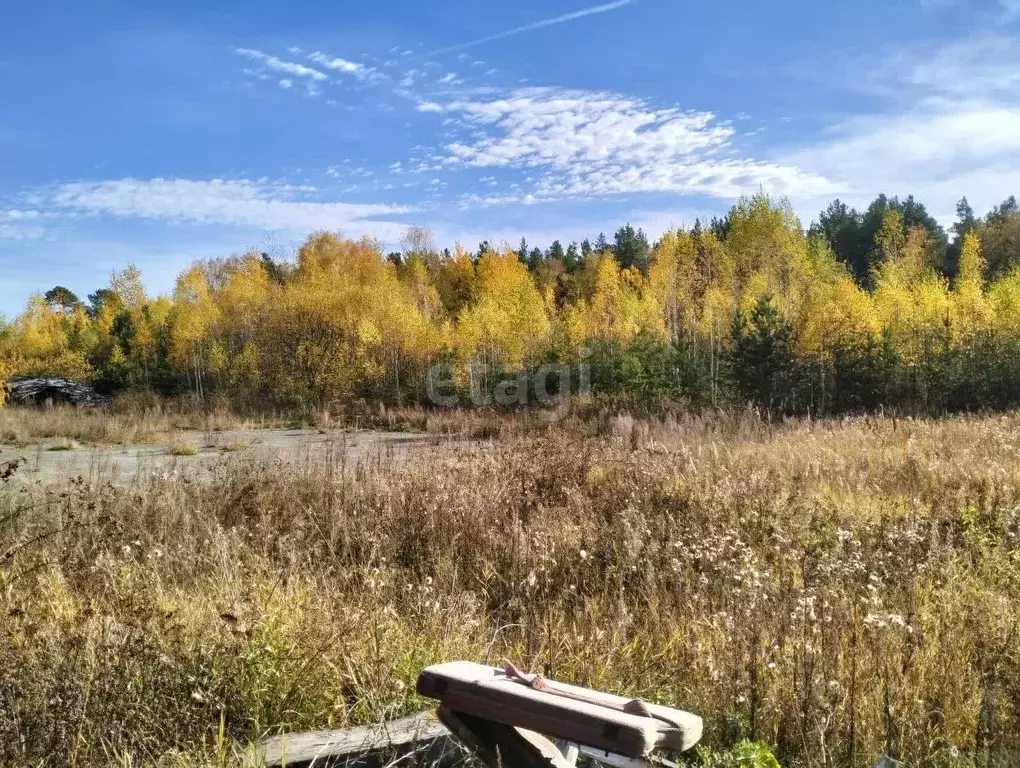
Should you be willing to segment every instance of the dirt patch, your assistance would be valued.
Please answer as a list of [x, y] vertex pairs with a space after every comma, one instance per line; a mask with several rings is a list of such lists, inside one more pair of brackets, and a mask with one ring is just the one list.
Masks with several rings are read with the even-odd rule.
[[[81, 476], [93, 482], [110, 481], [123, 485], [130, 485], [167, 470], [174, 470], [200, 478], [213, 476], [209, 469], [228, 461], [283, 461], [312, 471], [329, 463], [335, 468], [350, 469], [368, 462], [390, 460], [405, 461], [415, 452], [435, 442], [426, 435], [394, 432], [369, 432], [323, 431], [312, 429], [230, 429], [216, 432], [182, 431], [175, 433], [167, 443], [93, 447], [85, 446], [67, 448], [67, 441], [61, 438], [50, 438], [28, 448], [3, 448], [2, 459], [7, 460], [22, 457], [26, 460], [13, 479], [29, 484], [50, 484]], [[184, 445], [193, 447], [196, 451], [191, 455], [174, 447]]]

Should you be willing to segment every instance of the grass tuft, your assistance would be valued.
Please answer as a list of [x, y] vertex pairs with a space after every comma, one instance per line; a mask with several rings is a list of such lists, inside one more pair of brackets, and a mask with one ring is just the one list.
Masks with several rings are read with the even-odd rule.
[[169, 453], [173, 456], [194, 456], [198, 454], [199, 450], [198, 446], [193, 443], [181, 441], [174, 441], [168, 447]]

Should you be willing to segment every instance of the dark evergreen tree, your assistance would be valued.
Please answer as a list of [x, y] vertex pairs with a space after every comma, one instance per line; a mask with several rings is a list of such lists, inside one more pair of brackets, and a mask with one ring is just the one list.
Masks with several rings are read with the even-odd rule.
[[1020, 208], [1015, 197], [1011, 196], [988, 213], [978, 231], [981, 240], [982, 250], [987, 266], [988, 277], [992, 279], [1005, 275], [1020, 264]]
[[902, 215], [904, 234], [915, 226], [922, 226], [929, 234], [929, 259], [932, 265], [944, 272], [948, 270], [947, 257], [948, 239], [945, 231], [927, 211], [925, 207], [911, 196], [901, 203], [898, 198], [879, 194], [862, 214], [846, 207], [841, 201], [835, 201], [820, 215], [818, 224], [813, 225], [811, 232], [815, 234], [824, 234], [838, 257], [851, 268], [855, 276], [862, 285], [869, 285], [874, 269], [879, 266], [882, 255], [874, 240], [882, 226], [886, 213], [894, 209]]
[[1017, 201], [1015, 196], [1012, 195], [1004, 201], [1000, 205], [993, 208], [986, 217], [986, 222], [994, 224], [1000, 223], [1011, 216], [1020, 212], [1020, 206]]
[[130, 356], [134, 345], [137, 334], [137, 330], [133, 319], [130, 312], [121, 310], [114, 318], [112, 326], [112, 335], [120, 347], [126, 358]]
[[106, 288], [101, 288], [87, 296], [89, 304], [87, 311], [92, 318], [96, 317], [102, 308], [106, 306], [116, 306], [121, 303], [119, 298], [115, 292]]
[[636, 268], [643, 274], [647, 274], [650, 259], [651, 249], [645, 233], [640, 229], [635, 230], [629, 223], [617, 230], [614, 237], [613, 253], [622, 268]]
[[813, 223], [809, 231], [809, 235], [825, 237], [837, 258], [849, 267], [859, 283], [863, 285], [867, 283], [869, 276], [868, 254], [871, 249], [871, 242], [867, 240], [863, 232], [863, 216], [856, 209], [848, 208], [846, 204], [836, 198], [820, 215], [817, 223]]
[[730, 214], [728, 213], [720, 218], [713, 216], [709, 227], [719, 240], [723, 241], [727, 238], [731, 228]]
[[771, 411], [784, 411], [792, 407], [792, 397], [794, 392], [796, 363], [794, 352], [792, 324], [785, 319], [774, 305], [770, 296], [763, 296], [756, 304], [749, 318], [738, 312], [732, 324], [732, 346], [729, 359], [734, 383], [741, 397]]
[[61, 285], [57, 285], [44, 294], [44, 300], [55, 309], [68, 312], [72, 311], [82, 304], [76, 294], [69, 289]]
[[571, 242], [567, 247], [564, 256], [564, 261], [568, 272], [573, 272], [579, 264], [580, 260], [580, 255], [578, 249], [578, 244], [575, 242]]
[[957, 214], [957, 221], [952, 225], [952, 230], [956, 239], [961, 240], [968, 233], [976, 230], [980, 226], [981, 220], [975, 216], [974, 210], [965, 196], [957, 204], [956, 208]]
[[519, 258], [522, 263], [528, 263], [528, 259], [529, 253], [528, 245], [525, 237], [522, 237], [519, 246], [517, 253]]
[[[262, 252], [260, 255], [263, 268], [270, 280], [281, 285], [286, 282], [286, 270], [283, 265], [276, 262], [268, 253]], [[387, 256], [392, 259], [392, 253]]]
[[529, 270], [536, 273], [543, 263], [544, 257], [543, 252], [537, 246], [531, 250], [528, 256], [527, 263]]

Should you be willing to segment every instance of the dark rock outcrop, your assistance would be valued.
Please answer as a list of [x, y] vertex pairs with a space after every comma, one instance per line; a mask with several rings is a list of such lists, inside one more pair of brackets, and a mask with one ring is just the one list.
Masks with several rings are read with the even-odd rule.
[[23, 405], [70, 404], [87, 407], [94, 407], [107, 405], [111, 402], [109, 398], [97, 393], [90, 385], [63, 378], [11, 378], [7, 384], [7, 401], [12, 404]]

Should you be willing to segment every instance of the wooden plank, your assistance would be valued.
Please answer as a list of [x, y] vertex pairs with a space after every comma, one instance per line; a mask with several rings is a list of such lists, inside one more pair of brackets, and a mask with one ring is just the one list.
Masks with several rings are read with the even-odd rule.
[[385, 764], [388, 758], [420, 751], [424, 761], [451, 764], [461, 753], [446, 729], [431, 712], [423, 712], [396, 721], [335, 731], [320, 731], [285, 735], [264, 739], [259, 746], [259, 755], [268, 768], [332, 768], [338, 766], [368, 768]]
[[[607, 763], [623, 768], [643, 764], [655, 748], [680, 751], [690, 748], [701, 738], [702, 719], [691, 713], [561, 683], [537, 689], [512, 680], [500, 669], [464, 662], [432, 666], [421, 673], [417, 687], [420, 694], [441, 700], [443, 707], [456, 715], [458, 725], [468, 720], [478, 728], [455, 729], [463, 737], [461, 730], [477, 730], [487, 743], [480, 744], [468, 734], [467, 743], [490, 749], [502, 733], [513, 748], [529, 752], [528, 760], [515, 753], [518, 763], [531, 765], [544, 750], [529, 742], [527, 731], [542, 734], [541, 745], [556, 749], [547, 736], [580, 745], [589, 757], [602, 751]], [[321, 768], [343, 766], [350, 768], [381, 768], [399, 757], [403, 766], [427, 765], [445, 768], [462, 763], [465, 753], [450, 732], [427, 711], [398, 721], [343, 730], [292, 734], [264, 740], [259, 749], [265, 765], [275, 768]], [[554, 757], [551, 752], [541, 758], [549, 765], [556, 765]], [[641, 714], [634, 713], [633, 704], [640, 704]], [[507, 735], [511, 728], [516, 732], [512, 740]], [[521, 735], [530, 743], [521, 747]]]
[[[439, 700], [447, 708], [504, 724], [529, 730], [555, 738], [634, 758], [645, 758], [655, 750], [686, 751], [700, 740], [703, 725], [701, 718], [691, 713], [558, 682], [537, 689], [510, 678], [501, 669], [462, 661], [435, 665], [422, 671], [417, 682], [418, 694]], [[638, 715], [634, 705], [639, 705], [642, 713]]]

